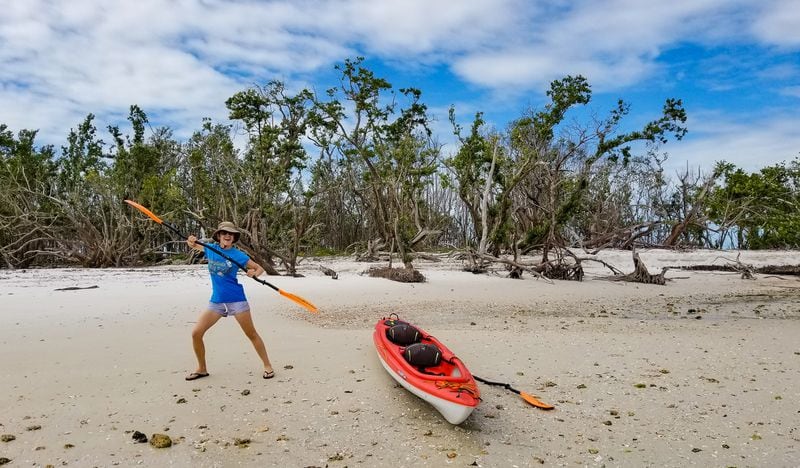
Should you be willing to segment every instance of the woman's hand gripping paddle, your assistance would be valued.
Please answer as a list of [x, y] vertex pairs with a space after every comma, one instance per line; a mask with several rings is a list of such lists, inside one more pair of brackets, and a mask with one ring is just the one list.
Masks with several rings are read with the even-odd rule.
[[[256, 277], [251, 277], [256, 281], [269, 287], [276, 291], [281, 295], [289, 299], [313, 313], [318, 313], [318, 308], [306, 300], [298, 296], [280, 289], [268, 282]], [[166, 227], [183, 239], [188, 238], [173, 225], [161, 219], [145, 207], [133, 201], [125, 199], [125, 202], [137, 209], [159, 224]], [[246, 267], [237, 262], [219, 250], [203, 242], [196, 241], [196, 243], [206, 248], [211, 250], [235, 264], [239, 268], [246, 272]]]
[[519, 395], [523, 400], [536, 407], [541, 409], [548, 410], [554, 409], [554, 406], [550, 405], [539, 400], [533, 395], [517, 390], [507, 383], [502, 383], [490, 381], [484, 379], [477, 376], [473, 375], [474, 378], [479, 381], [486, 384], [491, 385], [501, 386]]

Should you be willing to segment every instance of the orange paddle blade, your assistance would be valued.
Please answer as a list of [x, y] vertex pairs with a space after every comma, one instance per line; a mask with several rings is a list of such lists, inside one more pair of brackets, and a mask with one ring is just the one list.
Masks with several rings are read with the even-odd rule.
[[524, 392], [519, 392], [520, 395], [525, 401], [534, 406], [541, 409], [548, 410], [554, 409], [554, 406], [550, 405], [539, 400], [534, 396]]
[[126, 199], [125, 202], [132, 206], [136, 208], [146, 215], [154, 221], [160, 224], [163, 224], [163, 222], [160, 218], [145, 207], [131, 200]]
[[313, 313], [318, 313], [318, 308], [306, 300], [298, 296], [280, 289], [278, 289], [279, 294], [293, 301]]

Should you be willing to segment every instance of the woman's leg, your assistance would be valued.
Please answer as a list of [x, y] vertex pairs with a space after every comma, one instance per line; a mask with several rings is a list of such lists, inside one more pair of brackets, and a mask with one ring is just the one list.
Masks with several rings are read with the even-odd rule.
[[263, 341], [255, 328], [250, 311], [239, 313], [234, 315], [234, 316], [245, 334], [249, 338], [262, 361], [265, 372], [273, 372], [273, 369], [268, 357], [266, 349]]
[[201, 314], [191, 334], [193, 347], [198, 363], [196, 373], [201, 374], [207, 373], [207, 368], [205, 356], [205, 348], [203, 340], [203, 337], [207, 330], [211, 328], [222, 316], [215, 312], [207, 310]]

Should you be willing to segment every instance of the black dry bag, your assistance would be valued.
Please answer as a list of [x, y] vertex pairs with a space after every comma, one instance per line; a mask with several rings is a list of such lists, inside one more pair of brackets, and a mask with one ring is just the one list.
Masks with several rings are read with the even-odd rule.
[[441, 360], [441, 353], [437, 346], [430, 344], [417, 343], [406, 347], [403, 353], [404, 358], [412, 365], [421, 368], [434, 367], [440, 364]]
[[392, 342], [401, 346], [406, 346], [420, 341], [421, 336], [418, 330], [414, 327], [406, 323], [399, 323], [386, 330], [387, 338]]

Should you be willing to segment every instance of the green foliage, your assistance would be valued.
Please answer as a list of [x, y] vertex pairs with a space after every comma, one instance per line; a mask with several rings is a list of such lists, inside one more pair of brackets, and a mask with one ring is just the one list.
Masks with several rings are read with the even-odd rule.
[[[237, 192], [231, 188], [239, 187], [242, 182], [237, 170], [240, 164], [230, 133], [230, 127], [226, 125], [216, 124], [205, 118], [201, 131], [196, 131], [183, 147], [182, 154], [183, 163], [179, 166], [178, 177], [187, 199], [189, 210], [197, 217], [196, 221], [210, 229], [221, 220], [234, 218], [228, 216], [230, 206], [235, 206]], [[190, 231], [195, 233], [196, 229], [192, 223]]]
[[788, 164], [783, 163], [763, 168], [758, 172], [749, 174], [732, 164], [720, 162], [715, 169], [725, 178], [723, 184], [715, 188], [710, 198], [709, 207], [709, 218], [720, 227], [719, 243], [745, 249], [790, 248], [800, 247], [800, 160], [796, 159]]
[[[408, 252], [411, 239], [428, 224], [419, 201], [421, 194], [433, 179], [439, 150], [431, 143], [427, 107], [420, 101], [421, 92], [414, 88], [401, 88], [399, 97], [391, 92], [392, 85], [363, 66], [363, 58], [356, 58], [336, 67], [341, 73], [340, 86], [328, 89], [326, 100], [315, 99], [313, 121], [319, 129], [313, 132], [315, 141], [327, 145], [322, 151], [331, 157], [326, 170], [331, 174], [340, 170], [342, 178], [350, 183], [358, 194], [358, 201], [365, 204], [367, 230], [397, 249], [407, 267], [412, 263]], [[397, 102], [398, 97], [404, 98], [408, 105], [401, 108]]]
[[562, 79], [553, 81], [547, 95], [551, 100], [542, 111], [538, 112], [531, 118], [525, 118], [518, 121], [517, 127], [530, 126], [536, 129], [536, 136], [539, 141], [552, 141], [554, 128], [562, 122], [568, 110], [577, 105], [584, 105], [589, 103], [591, 99], [591, 87], [584, 76], [568, 76]]
[[40, 250], [47, 248], [51, 233], [49, 227], [57, 222], [57, 212], [51, 199], [58, 175], [52, 146], [37, 148], [35, 144], [36, 131], [22, 130], [15, 135], [5, 124], [0, 124], [0, 255], [1, 265], [12, 267], [27, 267], [41, 258]]
[[528, 247], [541, 247], [546, 241], [547, 236], [551, 229], [548, 221], [542, 221], [542, 222], [534, 225], [526, 231], [521, 245]]
[[[490, 225], [488, 239], [492, 245], [488, 249], [494, 252], [513, 248], [511, 235], [516, 229], [524, 233], [519, 244], [523, 249], [542, 244], [546, 249], [563, 244], [561, 233], [566, 226], [583, 214], [593, 168], [602, 158], [612, 164], [627, 165], [632, 157], [630, 143], [638, 142], [665, 143], [670, 132], [679, 140], [687, 131], [682, 125], [687, 117], [679, 100], [670, 99], [666, 101], [660, 118], [646, 124], [642, 130], [617, 134], [617, 129], [631, 108], [621, 99], [605, 120], [592, 125], [593, 133], [587, 131], [574, 135], [558, 135], [571, 108], [588, 104], [591, 99], [591, 87], [583, 76], [569, 76], [552, 82], [547, 95], [551, 100], [540, 110], [513, 121], [504, 137], [487, 135], [483, 129], [482, 114], [477, 113], [468, 137], [462, 137], [462, 128], [455, 123], [454, 110], [450, 109], [450, 118], [461, 145], [456, 155], [445, 162], [455, 179], [447, 181], [458, 189], [460, 198], [467, 206], [472, 219], [476, 239], [484, 238], [479, 229], [484, 223]], [[529, 200], [527, 205], [519, 206], [519, 199]], [[490, 166], [494, 155], [495, 166]]]
[[169, 232], [133, 213], [121, 200], [133, 198], [187, 232], [209, 234], [220, 220], [232, 220], [243, 229], [242, 245], [268, 268], [279, 262], [292, 274], [303, 255], [393, 249], [409, 267], [415, 250], [470, 246], [488, 254], [517, 253], [540, 249], [545, 260], [549, 252], [577, 241], [584, 246], [629, 246], [638, 238], [653, 246], [670, 238], [670, 228], [680, 226], [681, 241], [714, 247], [761, 248], [800, 248], [800, 160], [769, 166], [751, 174], [723, 161], [716, 166], [708, 185], [687, 175], [674, 185], [664, 174], [659, 147], [671, 139], [680, 140], [686, 133], [686, 113], [679, 99], [667, 99], [657, 118], [632, 131], [621, 131], [631, 107], [620, 98], [604, 117], [581, 122], [570, 119], [574, 110], [591, 103], [592, 91], [587, 78], [571, 75], [551, 82], [545, 106], [522, 114], [502, 130], [488, 129], [482, 112], [476, 112], [467, 129], [456, 123], [454, 107], [448, 115], [460, 146], [442, 162], [421, 90], [410, 86], [396, 89], [357, 58], [336, 66], [340, 80], [320, 97], [305, 89], [291, 92], [283, 82], [273, 81], [237, 92], [225, 102], [230, 117], [247, 135], [243, 149], [235, 147], [231, 127], [206, 120], [187, 142], [177, 142], [169, 128], [151, 128], [147, 114], [135, 104], [129, 108], [128, 128], [108, 127], [107, 143], [99, 136], [92, 113], [71, 129], [57, 155], [52, 146], [37, 147], [35, 130], [12, 131], [0, 123], [0, 259], [5, 266], [16, 267], [54, 262], [97, 266], [126, 265], [163, 260], [164, 252], [184, 249]]
[[308, 155], [303, 143], [312, 116], [310, 110], [312, 95], [310, 91], [304, 89], [293, 95], [288, 94], [285, 85], [278, 81], [272, 81], [262, 87], [256, 87], [237, 93], [226, 101], [230, 119], [242, 121], [248, 136], [248, 144], [241, 163], [229, 166], [236, 175], [235, 184], [229, 188], [237, 198], [227, 219], [234, 219], [253, 236], [250, 240], [251, 251], [271, 264], [273, 255], [280, 257], [292, 273], [300, 251], [310, 240], [310, 199], [315, 195], [305, 188], [304, 171], [308, 164]]
[[[452, 106], [449, 111], [449, 119], [461, 144], [455, 155], [445, 160], [445, 164], [451, 171], [455, 180], [447, 182], [457, 187], [459, 197], [467, 207], [472, 218], [475, 239], [479, 241], [482, 237], [481, 229], [485, 218], [488, 224], [494, 226], [502, 213], [500, 208], [502, 201], [496, 198], [496, 194], [504, 192], [506, 168], [509, 162], [505, 154], [505, 150], [500, 144], [500, 135], [485, 135], [483, 113], [476, 113], [472, 122], [469, 135], [463, 137], [461, 126], [456, 123], [455, 110]], [[506, 223], [500, 223], [490, 235], [498, 246], [505, 239], [507, 231]], [[483, 209], [484, 203], [486, 208], [484, 213]]]
[[49, 146], [41, 148], [36, 148], [35, 143], [36, 131], [24, 130], [19, 131], [16, 138], [6, 124], [0, 124], [0, 160], [2, 164], [0, 168], [0, 181], [2, 181], [2, 187], [9, 189], [16, 186], [22, 186], [32, 190], [39, 187], [48, 192], [54, 181], [58, 168], [54, 160], [53, 148]]

